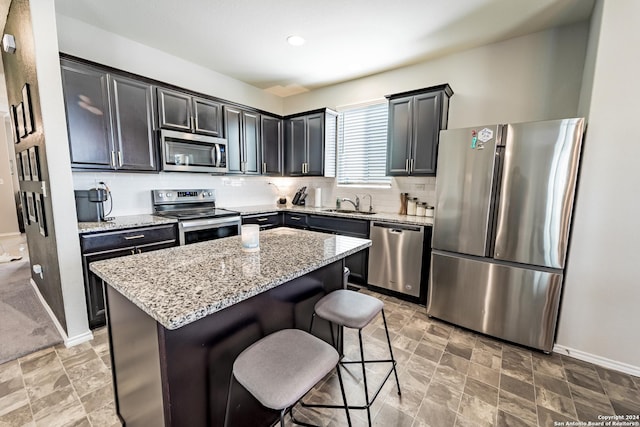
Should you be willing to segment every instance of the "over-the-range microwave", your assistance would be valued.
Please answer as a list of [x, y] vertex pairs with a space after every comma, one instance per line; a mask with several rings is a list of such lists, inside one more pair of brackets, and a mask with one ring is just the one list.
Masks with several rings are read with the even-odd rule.
[[160, 132], [162, 171], [222, 173], [228, 172], [227, 161], [227, 143], [226, 139], [169, 130], [161, 130]]

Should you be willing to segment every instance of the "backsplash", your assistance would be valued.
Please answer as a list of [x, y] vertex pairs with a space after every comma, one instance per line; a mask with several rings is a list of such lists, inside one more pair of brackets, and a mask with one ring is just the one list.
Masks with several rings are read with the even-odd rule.
[[152, 213], [151, 190], [162, 189], [215, 188], [217, 196], [217, 206], [224, 207], [275, 204], [281, 192], [285, 194], [290, 202], [298, 187], [307, 186], [308, 190], [307, 205], [313, 205], [315, 198], [315, 188], [322, 188], [322, 205], [333, 208], [337, 197], [354, 199], [357, 194], [362, 200], [362, 209], [368, 209], [368, 199], [362, 199], [363, 194], [371, 194], [373, 199], [373, 207], [375, 211], [396, 213], [399, 209], [399, 193], [406, 192], [432, 205], [435, 203], [435, 177], [402, 177], [394, 178], [390, 188], [357, 188], [337, 186], [335, 178], [313, 177], [288, 177], [238, 176], [233, 175], [219, 176], [189, 173], [170, 173], [148, 174], [93, 172], [73, 172], [74, 190], [86, 190], [95, 186], [100, 181], [105, 182], [112, 192], [114, 205], [111, 215], [116, 216]]

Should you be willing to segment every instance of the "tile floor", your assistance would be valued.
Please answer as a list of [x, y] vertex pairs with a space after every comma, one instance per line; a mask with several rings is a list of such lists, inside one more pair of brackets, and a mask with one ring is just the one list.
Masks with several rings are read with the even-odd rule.
[[[372, 408], [373, 423], [377, 426], [445, 427], [450, 426], [551, 426], [560, 421], [597, 421], [599, 415], [640, 415], [640, 379], [559, 355], [549, 356], [480, 336], [427, 317], [423, 307], [375, 294], [383, 299], [399, 373], [402, 395], [398, 397], [392, 375]], [[114, 414], [106, 330], [98, 330], [93, 341], [68, 349], [59, 345], [0, 366], [0, 426], [116, 426], [120, 424]], [[382, 321], [379, 317], [363, 331], [367, 358], [386, 358], [387, 350]], [[334, 427], [347, 425], [344, 411], [300, 408], [295, 411], [299, 419]], [[341, 402], [336, 377], [333, 373], [316, 386], [306, 398], [311, 402]], [[344, 376], [350, 404], [362, 404], [361, 371], [357, 365], [350, 365]], [[345, 335], [345, 355], [354, 360], [358, 356], [357, 332], [346, 330]], [[385, 376], [385, 366], [377, 365], [367, 372], [371, 384]], [[366, 411], [351, 410], [354, 427], [367, 425]]]

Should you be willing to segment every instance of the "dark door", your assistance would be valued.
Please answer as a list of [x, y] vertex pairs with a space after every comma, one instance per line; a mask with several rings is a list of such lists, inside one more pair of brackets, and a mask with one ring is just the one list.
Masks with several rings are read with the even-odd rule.
[[159, 125], [161, 128], [192, 132], [192, 126], [191, 119], [192, 113], [191, 109], [192, 105], [192, 98], [188, 95], [182, 93], [160, 88], [157, 89], [159, 117]]
[[85, 65], [63, 60], [61, 61], [64, 102], [66, 111], [71, 160], [73, 167], [105, 169], [114, 167], [112, 149], [107, 74], [104, 72]]
[[260, 125], [260, 115], [256, 113], [246, 111], [242, 113], [243, 129], [243, 171], [247, 174], [261, 174], [260, 157], [260, 139], [259, 135]]
[[243, 161], [242, 144], [242, 111], [232, 107], [224, 106], [224, 119], [225, 133], [227, 141], [227, 164], [229, 173], [243, 173], [242, 163]]
[[436, 169], [437, 144], [440, 127], [440, 108], [441, 92], [436, 92], [415, 96], [413, 103], [413, 130], [414, 134], [412, 148], [412, 160], [413, 158], [411, 173], [413, 175], [435, 175]]
[[218, 137], [222, 136], [222, 105], [216, 102], [200, 98], [193, 98], [193, 102], [194, 130], [196, 133], [214, 136]]
[[306, 117], [298, 117], [287, 120], [287, 168], [288, 174], [294, 176], [303, 174], [303, 165], [306, 161]]
[[387, 167], [387, 171], [388, 175], [407, 175], [409, 172], [410, 149], [412, 141], [412, 97], [394, 99], [389, 101], [389, 121], [388, 128], [389, 136], [388, 140]]
[[307, 162], [306, 175], [321, 176], [324, 174], [324, 142], [325, 138], [324, 125], [324, 113], [320, 113], [307, 116], [307, 138], [308, 143], [307, 148]]
[[283, 175], [282, 137], [282, 120], [274, 117], [262, 115], [261, 120], [262, 161], [262, 173], [268, 175]]
[[155, 139], [153, 129], [153, 110], [152, 89], [151, 85], [119, 76], [110, 76], [111, 102], [113, 117], [114, 144], [117, 155], [117, 168], [121, 169], [142, 170], [157, 170]]

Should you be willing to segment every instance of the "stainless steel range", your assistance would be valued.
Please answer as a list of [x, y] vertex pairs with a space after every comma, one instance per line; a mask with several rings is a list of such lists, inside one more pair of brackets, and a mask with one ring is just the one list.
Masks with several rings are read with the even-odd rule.
[[217, 208], [215, 204], [216, 194], [214, 189], [186, 190], [152, 190], [153, 214], [178, 219], [179, 221], [179, 239], [180, 245], [238, 235], [241, 227], [241, 218], [238, 212]]

